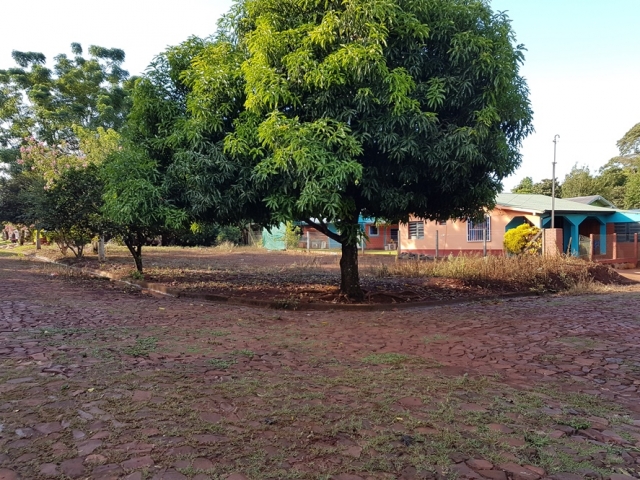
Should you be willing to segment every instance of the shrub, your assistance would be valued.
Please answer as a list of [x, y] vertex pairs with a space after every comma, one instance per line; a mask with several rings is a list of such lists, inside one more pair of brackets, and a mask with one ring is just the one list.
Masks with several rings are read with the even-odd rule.
[[515, 228], [507, 231], [504, 236], [504, 245], [507, 252], [518, 255], [523, 254], [539, 254], [542, 246], [540, 235], [540, 229], [534, 226], [525, 223]]
[[286, 224], [284, 238], [285, 244], [285, 248], [288, 250], [298, 248], [301, 237], [301, 231], [300, 227], [296, 226], [291, 222], [287, 222]]
[[221, 227], [216, 239], [217, 244], [221, 244], [225, 242], [229, 242], [237, 245], [241, 242], [242, 238], [242, 233], [241, 229], [235, 226], [225, 226]]

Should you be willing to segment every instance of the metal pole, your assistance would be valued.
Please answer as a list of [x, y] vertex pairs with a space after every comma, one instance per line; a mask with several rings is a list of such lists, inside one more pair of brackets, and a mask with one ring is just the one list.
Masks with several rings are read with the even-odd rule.
[[311, 252], [310, 251], [310, 232], [311, 231], [307, 230], [307, 253]]
[[439, 256], [439, 234], [438, 230], [436, 230], [435, 235], [435, 258], [436, 260]]
[[486, 218], [484, 219], [483, 234], [483, 257], [486, 257], [487, 255], [487, 237], [486, 222]]
[[552, 198], [551, 221], [551, 228], [554, 229], [555, 227], [555, 179], [556, 153], [557, 139], [561, 137], [557, 133], [553, 138], [554, 148], [554, 156], [552, 166]]

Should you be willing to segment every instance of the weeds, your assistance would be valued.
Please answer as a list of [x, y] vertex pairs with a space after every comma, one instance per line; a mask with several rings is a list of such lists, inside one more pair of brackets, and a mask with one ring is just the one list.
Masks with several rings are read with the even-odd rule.
[[606, 269], [602, 266], [597, 266], [574, 257], [566, 256], [515, 256], [511, 257], [495, 256], [482, 257], [481, 256], [451, 256], [444, 260], [432, 262], [400, 261], [392, 265], [381, 264], [373, 269], [373, 275], [377, 277], [433, 277], [458, 279], [474, 284], [502, 286], [541, 292], [570, 290], [575, 293], [592, 292], [597, 284], [593, 281], [592, 272], [593, 268]]
[[211, 366], [217, 369], [221, 370], [225, 370], [229, 368], [229, 367], [237, 362], [234, 360], [212, 359], [209, 359], [208, 362]]
[[252, 351], [247, 349], [242, 349], [238, 350], [234, 350], [233, 352], [230, 352], [234, 355], [241, 355], [249, 357], [251, 357], [255, 356], [255, 352]]
[[147, 337], [143, 338], [138, 338], [133, 346], [125, 347], [123, 350], [124, 353], [131, 356], [138, 357], [148, 356], [148, 354], [155, 351], [157, 347], [158, 340], [154, 337]]
[[145, 278], [143, 273], [137, 270], [132, 270], [130, 273], [130, 277], [135, 280], [141, 281]]

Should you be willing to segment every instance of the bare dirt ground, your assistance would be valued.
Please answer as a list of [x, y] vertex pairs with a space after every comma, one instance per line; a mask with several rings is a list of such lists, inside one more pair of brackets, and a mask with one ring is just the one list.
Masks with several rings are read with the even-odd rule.
[[386, 312], [297, 312], [256, 309], [144, 295], [109, 282], [64, 274], [62, 270], [24, 260], [0, 257], [0, 479], [229, 479], [405, 479], [456, 478], [523, 479], [640, 478], [640, 289], [627, 286], [605, 294], [542, 297]]
[[[242, 247], [227, 250], [218, 248], [147, 247], [143, 253], [145, 281], [183, 292], [268, 301], [294, 309], [308, 303], [320, 304], [351, 303], [350, 299], [340, 295], [339, 253], [269, 252], [262, 249]], [[368, 253], [359, 257], [360, 276], [366, 304], [389, 304], [445, 301], [515, 293], [530, 292], [533, 284], [494, 279], [490, 281], [407, 275], [390, 275], [391, 269], [407, 270], [420, 265], [416, 260], [397, 260], [395, 256]], [[88, 253], [80, 261], [70, 256], [62, 258], [56, 248], [43, 249], [40, 253], [68, 265], [106, 271], [120, 278], [129, 278], [133, 270], [131, 257], [125, 247], [110, 246], [106, 263], [98, 263], [97, 256]], [[590, 275], [593, 280], [605, 283], [620, 283], [629, 282], [605, 266], [594, 266]], [[533, 287], [545, 290], [549, 288], [560, 290], [565, 288], [561, 277]], [[567, 268], [585, 269], [583, 262], [573, 265], [567, 264]]]

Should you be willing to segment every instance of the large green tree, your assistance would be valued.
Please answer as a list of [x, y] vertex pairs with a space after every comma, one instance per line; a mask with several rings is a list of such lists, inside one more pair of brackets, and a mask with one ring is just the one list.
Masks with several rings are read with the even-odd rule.
[[[341, 292], [350, 297], [362, 298], [358, 272], [359, 215], [394, 221], [408, 220], [410, 215], [428, 219], [477, 217], [485, 206], [491, 207], [503, 180], [521, 163], [518, 148], [532, 127], [527, 85], [519, 73], [524, 47], [514, 44], [514, 34], [506, 14], [493, 12], [485, 1], [476, 0], [240, 0], [228, 18], [228, 29], [219, 48], [242, 52], [245, 57], [240, 65], [245, 95], [244, 108], [226, 139], [227, 153], [254, 158], [256, 179], [267, 189], [266, 202], [277, 220], [303, 219], [342, 244]], [[194, 92], [204, 92], [237, 77], [230, 68], [223, 72], [204, 56], [195, 61]], [[232, 116], [213, 104], [203, 113], [219, 119]], [[329, 231], [329, 222], [336, 225], [340, 233]]]
[[32, 137], [52, 145], [64, 140], [69, 141], [76, 139], [71, 126], [76, 125], [91, 129], [99, 127], [118, 129], [122, 126], [129, 108], [128, 83], [129, 74], [121, 68], [125, 58], [124, 50], [90, 46], [88, 58], [83, 56], [83, 50], [80, 44], [74, 42], [71, 46], [71, 56], [60, 54], [55, 57], [53, 68], [46, 67], [46, 57], [42, 53], [13, 51], [12, 56], [17, 66], [0, 71], [0, 148], [18, 147], [25, 137]]

